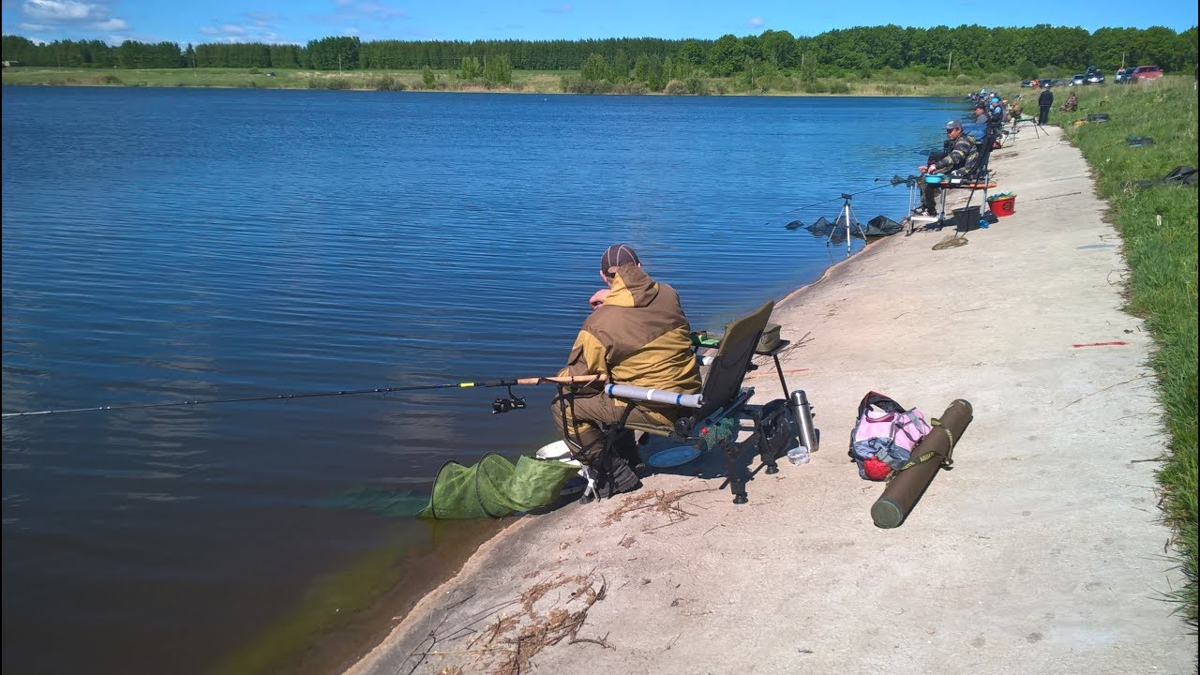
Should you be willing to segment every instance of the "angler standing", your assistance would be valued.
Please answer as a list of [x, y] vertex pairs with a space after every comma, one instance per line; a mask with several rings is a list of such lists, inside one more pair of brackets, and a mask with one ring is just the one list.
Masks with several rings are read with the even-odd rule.
[[1040, 109], [1040, 113], [1038, 123], [1040, 125], [1045, 125], [1048, 121], [1050, 112], [1054, 99], [1054, 94], [1048, 86], [1040, 95], [1038, 101]]
[[[674, 289], [647, 276], [635, 251], [626, 244], [613, 244], [602, 254], [599, 274], [610, 288], [592, 296], [593, 312], [584, 323], [574, 343], [563, 376], [606, 375], [610, 382], [691, 394], [700, 393], [701, 380], [690, 338], [690, 326]], [[616, 424], [628, 405], [597, 390], [569, 389], [554, 398], [551, 413], [573, 455], [609, 481], [600, 487], [600, 496], [610, 496], [640, 488], [640, 481], [624, 457], [636, 455], [632, 434], [626, 434], [606, 465], [600, 466], [605, 442], [600, 425]], [[660, 426], [672, 424], [682, 411], [675, 405], [639, 401], [626, 421]]]

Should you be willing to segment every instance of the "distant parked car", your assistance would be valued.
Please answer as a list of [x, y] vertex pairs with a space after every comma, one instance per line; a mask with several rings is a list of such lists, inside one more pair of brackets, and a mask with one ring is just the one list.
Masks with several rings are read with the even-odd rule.
[[1133, 72], [1130, 82], [1138, 83], [1159, 80], [1163, 74], [1161, 68], [1157, 66], [1138, 66]]
[[1097, 70], [1088, 72], [1086, 79], [1086, 83], [1091, 84], [1100, 84], [1105, 81], [1105, 77], [1100, 71]]
[[1085, 74], [1074, 74], [1068, 86], [1081, 86], [1087, 83], [1086, 76]]
[[1124, 67], [1117, 70], [1114, 76], [1114, 84], [1121, 84], [1128, 83], [1129, 77], [1132, 73], [1134, 69], [1133, 67], [1125, 68]]
[[1030, 80], [1023, 80], [1020, 84], [1021, 89], [1022, 88], [1028, 88], [1033, 86], [1033, 82]]

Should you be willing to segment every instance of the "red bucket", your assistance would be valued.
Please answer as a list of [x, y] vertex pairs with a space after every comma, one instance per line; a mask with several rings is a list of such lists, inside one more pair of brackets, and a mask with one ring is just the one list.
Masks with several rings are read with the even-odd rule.
[[1015, 214], [1015, 196], [992, 200], [989, 201], [989, 206], [993, 213], [998, 217], [1006, 217]]

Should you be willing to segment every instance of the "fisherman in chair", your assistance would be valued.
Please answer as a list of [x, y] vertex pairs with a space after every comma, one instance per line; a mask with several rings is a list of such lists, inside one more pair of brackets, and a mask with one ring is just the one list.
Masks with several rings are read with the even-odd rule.
[[[963, 131], [963, 126], [959, 120], [952, 120], [945, 125], [948, 140], [951, 144], [951, 150], [944, 156], [933, 164], [917, 167], [920, 174], [947, 174], [951, 177], [961, 177], [969, 175], [979, 162], [980, 152], [977, 138]], [[939, 216], [936, 190], [939, 186], [926, 182], [921, 182], [922, 206], [928, 216]]]
[[[613, 244], [603, 254], [600, 267], [601, 277], [609, 287], [595, 294], [590, 301], [594, 309], [583, 325], [573, 345], [563, 376], [605, 375], [610, 382], [690, 394], [701, 392], [701, 379], [690, 337], [690, 327], [674, 288], [650, 278], [642, 269], [637, 253], [626, 244]], [[627, 410], [629, 404], [591, 388], [562, 389], [552, 402], [552, 415], [574, 457], [600, 476], [599, 495], [607, 497], [637, 489], [641, 485], [629, 462], [636, 461], [637, 450], [632, 433], [627, 431], [608, 441], [613, 444], [612, 452], [605, 452], [606, 438], [604, 427], [618, 424], [624, 418], [626, 422], [670, 426], [684, 411], [671, 404], [640, 402]]]

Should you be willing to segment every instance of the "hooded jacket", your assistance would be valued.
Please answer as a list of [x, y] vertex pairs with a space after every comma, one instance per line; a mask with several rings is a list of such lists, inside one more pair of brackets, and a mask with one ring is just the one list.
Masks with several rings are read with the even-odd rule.
[[[668, 285], [656, 282], [634, 263], [617, 268], [609, 293], [601, 306], [595, 309], [583, 325], [574, 343], [563, 375], [606, 374], [611, 382], [685, 393], [699, 393], [701, 380], [690, 338], [690, 327], [675, 290]], [[638, 406], [662, 414], [667, 422], [676, 408], [646, 403]]]

